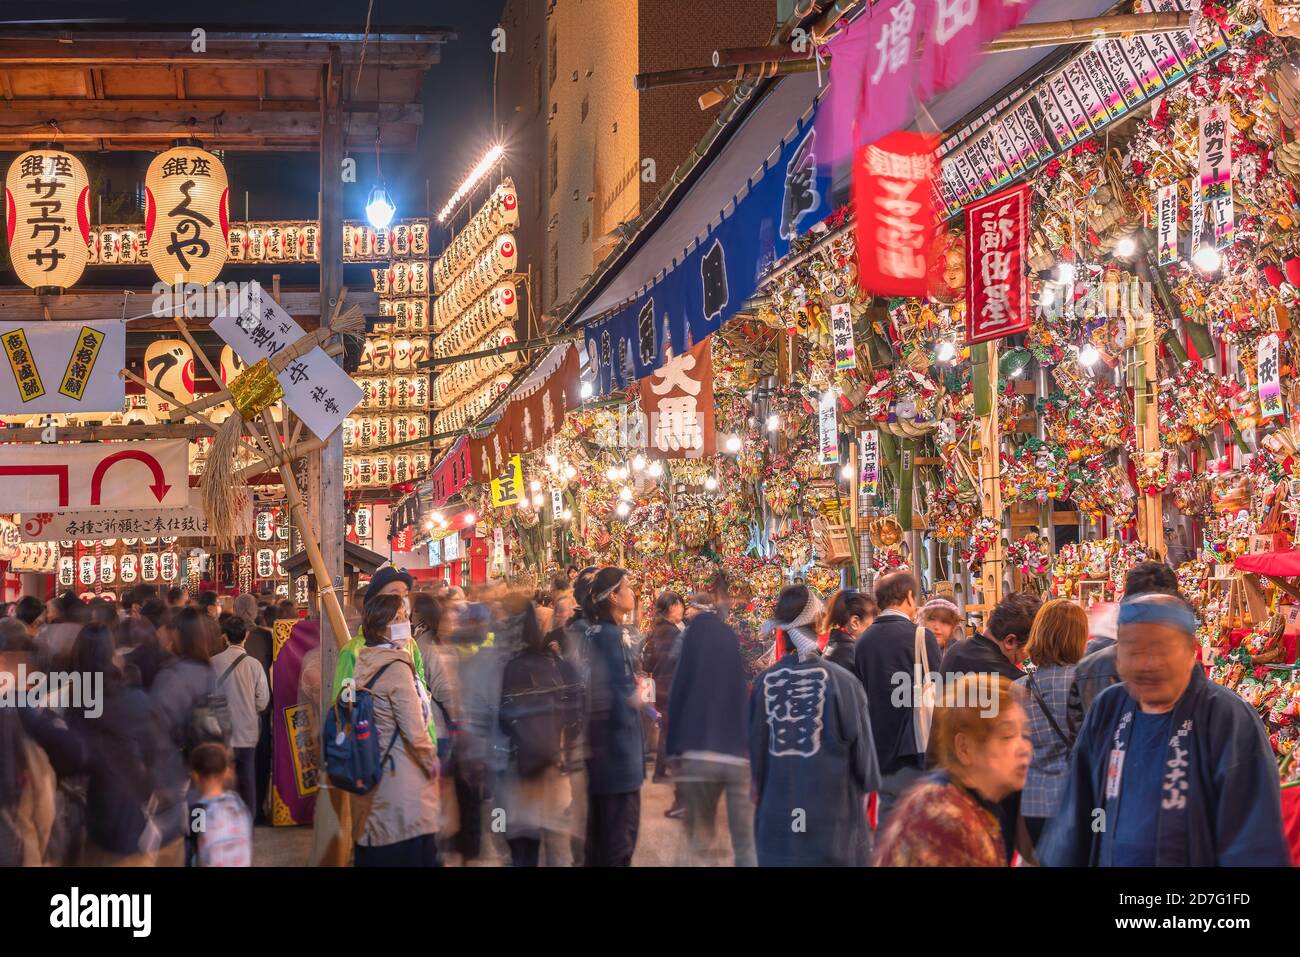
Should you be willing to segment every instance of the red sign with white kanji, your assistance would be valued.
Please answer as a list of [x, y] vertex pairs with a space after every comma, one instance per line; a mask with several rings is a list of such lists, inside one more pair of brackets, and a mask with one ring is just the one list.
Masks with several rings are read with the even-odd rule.
[[868, 292], [891, 296], [923, 297], [928, 293], [931, 252], [936, 224], [931, 199], [937, 137], [900, 130], [860, 149], [854, 170], [855, 204], [858, 215], [859, 287]]
[[1024, 184], [975, 202], [967, 207], [967, 294], [966, 343], [977, 343], [1025, 332], [1030, 323], [1030, 308], [1027, 277], [1025, 270], [1025, 250], [1029, 205], [1029, 185]]

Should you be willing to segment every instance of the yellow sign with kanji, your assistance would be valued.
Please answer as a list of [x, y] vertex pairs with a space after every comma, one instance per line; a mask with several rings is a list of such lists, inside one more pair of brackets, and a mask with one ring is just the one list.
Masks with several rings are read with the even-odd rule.
[[506, 471], [500, 476], [491, 480], [492, 507], [502, 507], [519, 503], [522, 499], [523, 485], [523, 477], [521, 455], [515, 454], [510, 458]]

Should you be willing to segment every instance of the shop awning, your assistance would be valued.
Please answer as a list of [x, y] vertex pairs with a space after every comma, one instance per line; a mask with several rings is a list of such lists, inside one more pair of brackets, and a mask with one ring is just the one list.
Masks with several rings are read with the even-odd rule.
[[1234, 564], [1235, 570], [1275, 577], [1285, 577], [1300, 576], [1300, 550], [1291, 550], [1243, 555], [1237, 558]]
[[[720, 214], [803, 115], [809, 114], [821, 89], [817, 72], [788, 75], [773, 84], [719, 153], [711, 159], [680, 202], [643, 228], [644, 241], [620, 262], [617, 253], [601, 281], [566, 319], [566, 325], [581, 324], [625, 301], [663, 272]], [[933, 100], [926, 107], [935, 124], [945, 131], [957, 125], [1000, 93], [1007, 93], [1018, 78], [1032, 79], [1040, 69], [1074, 49], [1073, 45], [986, 54], [972, 73], [961, 84]], [[1113, 4], [1108, 0], [1040, 0], [1026, 23], [1064, 20], [1103, 15]], [[837, 170], [835, 192], [838, 197], [847, 195], [849, 169]]]

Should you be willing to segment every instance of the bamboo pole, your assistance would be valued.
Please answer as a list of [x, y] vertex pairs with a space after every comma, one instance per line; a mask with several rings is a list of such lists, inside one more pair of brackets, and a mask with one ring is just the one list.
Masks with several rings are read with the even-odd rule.
[[[346, 643], [349, 632], [333, 581], [327, 569], [292, 468], [292, 464], [281, 441], [278, 427], [267, 411], [262, 411], [261, 420], [278, 458], [277, 464], [294, 519], [304, 531], [302, 542], [317, 582], [317, 595], [328, 617], [337, 646], [341, 649]], [[322, 682], [332, 680], [332, 676], [322, 675]]]
[[985, 557], [981, 573], [981, 599], [985, 620], [1003, 596], [1003, 568], [1005, 551], [1001, 531], [1004, 517], [1000, 486], [1001, 469], [999, 408], [997, 400], [998, 362], [999, 341], [993, 340], [987, 343], [986, 387], [992, 398], [988, 412], [981, 417], [981, 465], [980, 469], [982, 516], [995, 519], [999, 526], [999, 532]]

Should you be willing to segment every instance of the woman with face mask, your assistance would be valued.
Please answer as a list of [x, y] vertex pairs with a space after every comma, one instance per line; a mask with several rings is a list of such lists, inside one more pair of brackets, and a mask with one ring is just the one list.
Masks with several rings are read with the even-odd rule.
[[583, 659], [588, 669], [589, 709], [586, 728], [588, 788], [586, 859], [587, 866], [630, 866], [639, 830], [641, 788], [645, 766], [641, 722], [642, 702], [638, 700], [637, 668], [627, 624], [637, 599], [625, 569], [605, 566], [594, 575], [584, 601], [584, 614], [589, 626], [585, 636]]
[[428, 732], [431, 715], [428, 692], [417, 678], [411, 655], [414, 651], [406, 603], [400, 595], [382, 595], [367, 602], [362, 625], [364, 644], [358, 653], [353, 679], [357, 687], [369, 690], [374, 701], [374, 728], [383, 756], [384, 773], [371, 793], [351, 798], [356, 866], [434, 866], [438, 864], [437, 840], [439, 805], [437, 752]]

